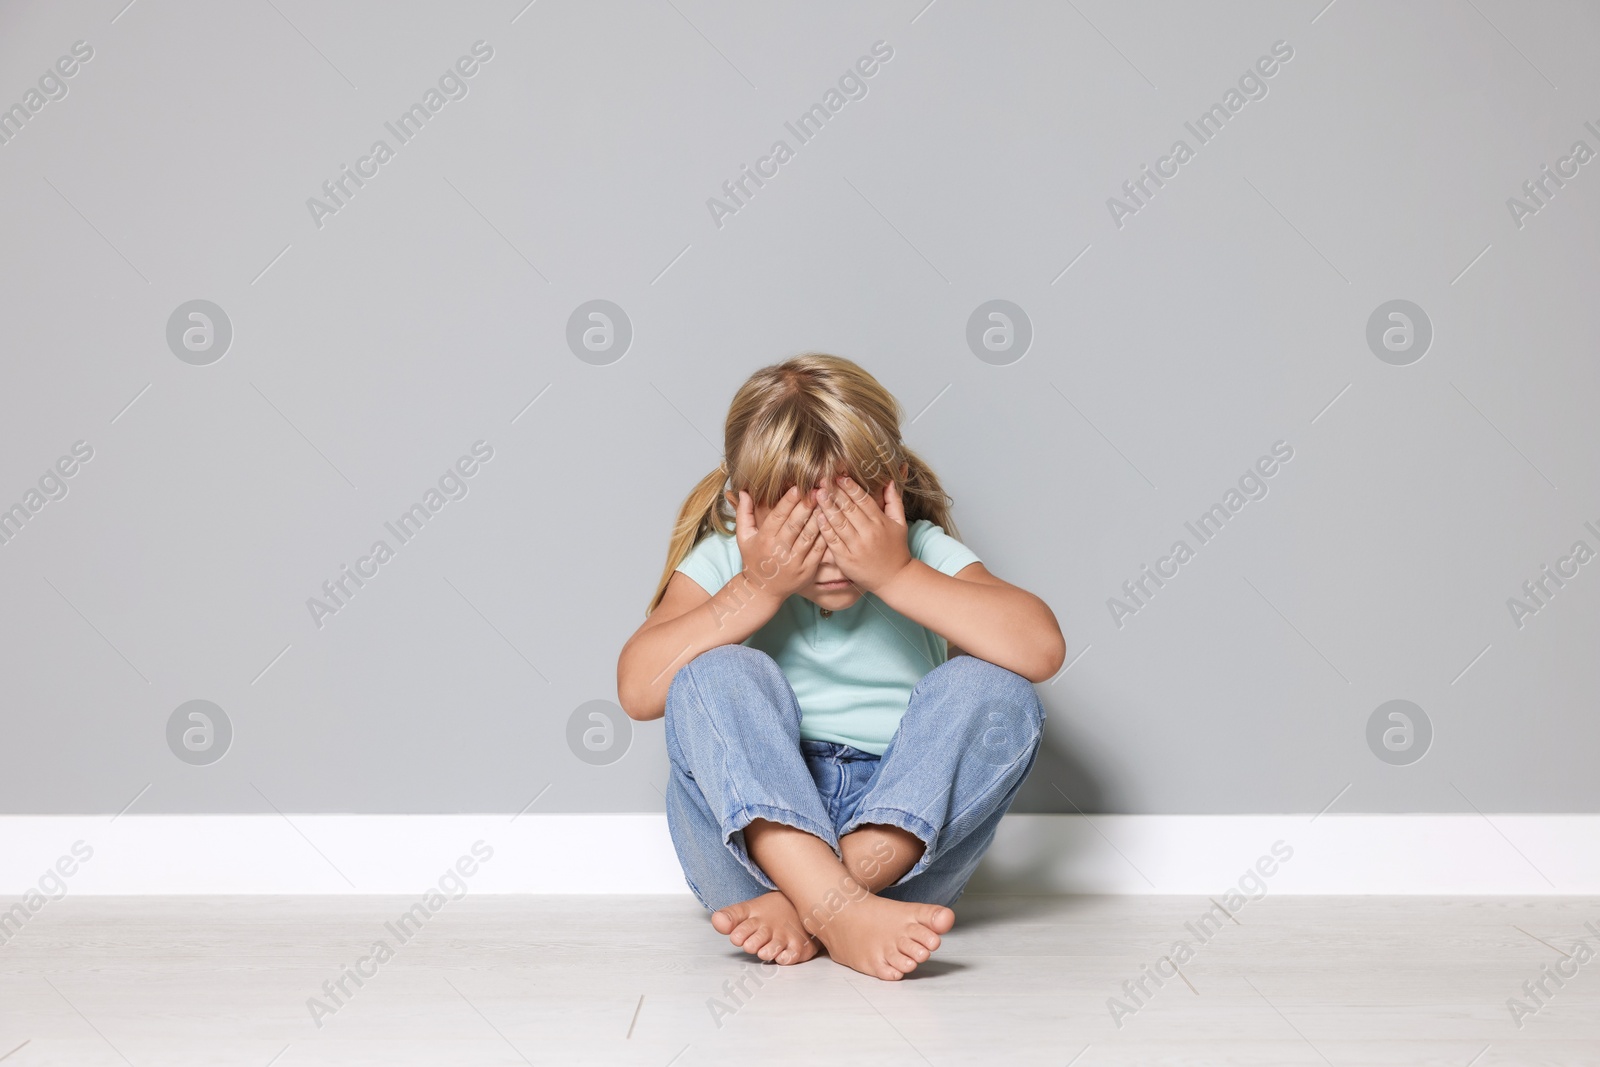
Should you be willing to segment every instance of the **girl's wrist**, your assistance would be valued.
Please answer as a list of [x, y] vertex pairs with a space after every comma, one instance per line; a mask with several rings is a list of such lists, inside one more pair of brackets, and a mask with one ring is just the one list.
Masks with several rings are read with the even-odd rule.
[[777, 589], [775, 576], [764, 576], [757, 568], [745, 567], [736, 578], [740, 585], [740, 593], [742, 600], [749, 602], [753, 609], [769, 617], [788, 597], [788, 594]]
[[747, 636], [752, 634], [773, 617], [782, 602], [782, 597], [775, 600], [768, 581], [746, 568], [735, 575], [709, 602], [713, 619], [719, 631], [726, 631], [731, 627]]
[[914, 573], [921, 561], [911, 556], [885, 579], [874, 584], [870, 591], [882, 599], [886, 601], [893, 597], [895, 588], [905, 583], [909, 576], [914, 577]]

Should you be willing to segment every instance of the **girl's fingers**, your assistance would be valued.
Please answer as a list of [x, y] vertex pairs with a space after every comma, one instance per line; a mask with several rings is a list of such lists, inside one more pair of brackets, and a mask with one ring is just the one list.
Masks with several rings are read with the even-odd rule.
[[[798, 530], [790, 531], [790, 526], [794, 526], [795, 517], [791, 517], [779, 534], [778, 541], [778, 556], [785, 563], [794, 560], [803, 560], [816, 539], [816, 523], [813, 518], [814, 512], [807, 512]], [[800, 510], [795, 509], [795, 515], [800, 514]]]
[[753, 513], [753, 503], [748, 492], [741, 489], [738, 496], [739, 501], [736, 513], [736, 533], [740, 541], [748, 540], [756, 531]]
[[788, 519], [791, 513], [799, 502], [800, 495], [797, 487], [791, 486], [780, 499], [768, 516], [767, 521], [774, 530], [779, 529]]
[[[814, 541], [818, 539], [819, 527], [815, 517], [817, 513], [812, 509], [808, 508], [804, 520], [794, 537], [791, 548], [803, 554], [809, 550]], [[796, 509], [797, 516], [800, 509]]]
[[820, 562], [828, 547], [828, 543], [822, 534], [822, 530], [819, 524], [816, 536], [806, 557], [808, 566], [814, 566]]
[[792, 508], [782, 528], [783, 536], [780, 540], [784, 543], [790, 545], [797, 544], [800, 537], [811, 523], [811, 516], [814, 510], [813, 506], [807, 501], [802, 501]]
[[834, 491], [827, 488], [819, 489], [818, 496], [821, 511], [835, 531], [842, 534], [846, 531], [853, 529], [844, 511], [838, 494]]
[[812, 542], [802, 564], [803, 572], [808, 576], [814, 575], [828, 547], [827, 543], [818, 530], [818, 534]]
[[901, 526], [906, 526], [906, 521], [902, 496], [897, 482], [891, 481], [887, 485], [884, 513], [892, 521]]
[[[826, 503], [815, 512], [819, 519], [819, 531], [821, 535], [819, 540], [824, 541], [831, 546], [842, 545], [842, 539], [835, 521], [830, 514], [830, 507]], [[839, 522], [844, 523], [842, 517]]]
[[871, 495], [849, 477], [841, 477], [839, 481], [844, 497], [844, 504], [842, 510], [853, 526], [861, 530], [867, 529], [881, 513]]

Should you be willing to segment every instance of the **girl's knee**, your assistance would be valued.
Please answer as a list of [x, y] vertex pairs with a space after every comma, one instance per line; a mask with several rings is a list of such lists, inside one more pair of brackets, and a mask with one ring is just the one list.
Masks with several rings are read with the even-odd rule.
[[1007, 766], [1028, 760], [1041, 742], [1044, 711], [1033, 684], [1019, 674], [984, 660], [964, 655], [951, 664], [964, 660], [950, 681], [969, 697], [971, 749], [986, 762], [998, 766]]
[[950, 671], [949, 683], [970, 695], [973, 706], [990, 715], [997, 713], [1003, 717], [1027, 726], [1036, 732], [1042, 723], [1044, 711], [1032, 682], [1011, 670], [969, 655], [962, 655], [948, 662], [939, 669]]
[[734, 644], [717, 646], [698, 655], [678, 669], [669, 685], [667, 707], [669, 711], [676, 705], [681, 706], [686, 698], [687, 690], [724, 687], [729, 680], [740, 677], [782, 676], [781, 669], [767, 653], [747, 646]]
[[751, 683], [776, 695], [788, 687], [787, 679], [774, 659], [764, 651], [744, 645], [731, 644], [718, 646], [701, 653], [682, 668], [674, 682], [674, 688], [685, 674], [702, 695], [708, 692], [724, 693], [737, 685]]
[[727, 644], [708, 649], [685, 665], [699, 673], [711, 672], [736, 672], [760, 675], [783, 674], [774, 659], [764, 651], [742, 644]]
[[750, 719], [758, 706], [767, 705], [782, 708], [794, 704], [786, 676], [773, 658], [761, 650], [742, 645], [721, 645], [703, 652], [679, 669], [669, 688], [665, 712], [670, 754], [673, 738], [687, 721], [733, 714], [744, 720]]

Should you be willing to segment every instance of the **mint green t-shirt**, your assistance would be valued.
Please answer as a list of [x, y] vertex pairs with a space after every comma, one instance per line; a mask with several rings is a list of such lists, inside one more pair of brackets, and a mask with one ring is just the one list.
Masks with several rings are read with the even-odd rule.
[[[946, 639], [896, 612], [869, 592], [851, 606], [824, 617], [815, 603], [791, 594], [769, 622], [742, 643], [770, 654], [783, 671], [795, 693], [802, 712], [800, 738], [841, 743], [881, 756], [906, 710], [912, 690], [924, 674], [946, 661]], [[744, 568], [735, 536], [713, 533], [697, 544], [677, 568], [713, 596]], [[912, 557], [951, 577], [979, 559], [971, 550], [925, 518], [908, 525], [908, 540]]]

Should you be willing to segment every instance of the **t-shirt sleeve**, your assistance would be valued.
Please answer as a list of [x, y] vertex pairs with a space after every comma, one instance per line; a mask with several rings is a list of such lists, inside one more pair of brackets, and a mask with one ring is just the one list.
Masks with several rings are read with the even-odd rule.
[[737, 546], [734, 537], [712, 533], [701, 540], [674, 570], [685, 574], [699, 585], [709, 594], [714, 595], [740, 570]]
[[950, 536], [939, 526], [924, 519], [915, 521], [910, 532], [910, 546], [913, 557], [947, 575], [953, 576], [970, 564], [982, 561], [973, 551], [961, 542]]

